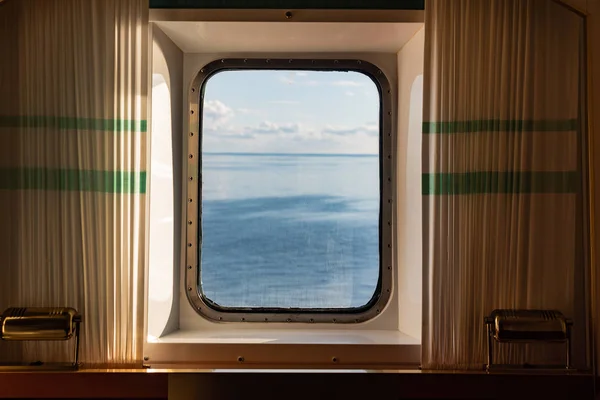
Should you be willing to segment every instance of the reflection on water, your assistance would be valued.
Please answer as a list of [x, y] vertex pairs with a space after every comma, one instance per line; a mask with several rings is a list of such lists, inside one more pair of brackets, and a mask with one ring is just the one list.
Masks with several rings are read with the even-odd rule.
[[356, 307], [366, 304], [374, 294], [379, 275], [378, 232], [379, 210], [379, 173], [377, 156], [341, 156], [205, 154], [203, 158], [203, 177], [201, 279], [201, 289], [207, 297], [219, 305], [227, 307], [282, 307], [327, 308]]

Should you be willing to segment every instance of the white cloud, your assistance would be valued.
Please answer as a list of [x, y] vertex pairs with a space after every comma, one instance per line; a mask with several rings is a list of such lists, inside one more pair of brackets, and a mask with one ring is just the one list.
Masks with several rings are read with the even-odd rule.
[[280, 135], [295, 134], [299, 133], [300, 129], [300, 124], [296, 123], [277, 124], [269, 121], [263, 121], [256, 127], [246, 127], [244, 131], [254, 135], [259, 134], [267, 134], [271, 135], [280, 134]]
[[258, 140], [262, 138], [280, 136], [293, 137], [300, 136], [304, 134], [301, 130], [301, 125], [297, 123], [289, 123], [279, 124], [269, 121], [261, 121], [258, 125], [241, 127], [228, 125], [228, 126], [213, 127], [203, 128], [203, 134], [218, 139], [254, 139]]
[[352, 87], [356, 87], [363, 86], [363, 84], [359, 82], [348, 80], [339, 80], [331, 83], [331, 85], [335, 86]]
[[358, 135], [369, 136], [377, 136], [379, 133], [379, 128], [378, 124], [367, 124], [355, 127], [335, 126], [327, 125], [323, 128], [322, 133], [327, 135], [344, 136]]
[[[222, 102], [218, 100], [208, 100], [204, 102], [203, 109], [203, 134], [211, 137], [227, 139], [249, 139], [254, 136], [250, 133], [238, 128], [233, 125], [231, 120], [234, 118], [235, 114], [233, 110]], [[250, 112], [253, 110], [245, 109], [238, 109], [235, 111], [242, 113]]]
[[[308, 126], [295, 122], [287, 122], [283, 123], [266, 120], [256, 124], [240, 123], [236, 117], [251, 114], [255, 115], [260, 114], [260, 110], [249, 108], [238, 108], [234, 110], [219, 100], [209, 100], [204, 103], [203, 110], [203, 132], [205, 143], [210, 151], [228, 151], [289, 152], [352, 153], [377, 153], [378, 147], [379, 123], [372, 121], [356, 126], [335, 125], [317, 126]], [[268, 101], [272, 104], [291, 105], [299, 104], [299, 101], [283, 99]], [[310, 118], [294, 118], [290, 120], [310, 121]], [[354, 91], [346, 90], [345, 95], [355, 95]]]
[[379, 97], [376, 90], [365, 90], [364, 93], [365, 96], [370, 98]]
[[268, 102], [271, 104], [275, 104], [288, 105], [292, 105], [299, 104], [299, 101], [291, 100], [273, 100]]
[[240, 114], [249, 115], [259, 115], [264, 114], [264, 110], [248, 108], [237, 108], [235, 111]]
[[215, 134], [212, 135], [220, 137], [218, 138], [237, 139], [253, 139], [257, 137], [251, 132], [248, 132], [236, 130], [221, 130]]
[[[299, 71], [286, 75], [281, 75], [277, 77], [278, 81], [287, 85], [295, 85], [310, 86], [314, 87], [316, 86], [320, 86], [327, 83], [311, 80], [307, 80], [301, 79], [308, 76], [308, 74], [304, 72]], [[297, 77], [301, 78], [298, 80], [296, 80]]]
[[355, 95], [355, 93], [351, 91], [346, 91], [345, 94], [346, 96], [350, 96], [351, 97]]
[[229, 125], [227, 126], [213, 127], [209, 127], [203, 126], [203, 135], [206, 137], [211, 137], [221, 139], [250, 139], [255, 138], [255, 135], [251, 132], [244, 130], [234, 126]]
[[216, 129], [224, 126], [234, 115], [234, 111], [219, 100], [208, 100], [204, 102], [203, 109], [203, 119], [204, 127], [208, 129]]
[[379, 143], [377, 136], [378, 131], [375, 126], [366, 125], [354, 128], [336, 127], [329, 127], [325, 129], [316, 129], [292, 123], [280, 124], [268, 121], [264, 121], [255, 126], [250, 126], [234, 131], [220, 131], [216, 134], [205, 137], [205, 147], [215, 152], [224, 151], [228, 152], [319, 153], [354, 154], [377, 154]]
[[283, 137], [290, 139], [304, 141], [328, 141], [347, 140], [355, 142], [361, 138], [376, 138], [379, 134], [379, 125], [375, 123], [367, 123], [359, 126], [351, 127], [345, 126], [327, 125], [320, 129], [316, 129], [304, 126], [298, 123], [277, 123], [266, 120], [256, 125], [240, 127], [228, 126], [205, 128], [203, 133], [216, 138], [231, 139], [254, 139], [259, 141], [269, 137]]
[[349, 79], [345, 80], [322, 81], [301, 79], [308, 76], [307, 72], [299, 71], [293, 72], [288, 72], [283, 75], [278, 75], [277, 78], [278, 81], [287, 85], [291, 85], [314, 86], [312, 87], [327, 85], [327, 86], [348, 87], [353, 87], [357, 88], [366, 86], [364, 82]]
[[286, 76], [279, 76], [278, 79], [281, 82], [290, 85], [295, 83], [294, 79], [292, 77]]

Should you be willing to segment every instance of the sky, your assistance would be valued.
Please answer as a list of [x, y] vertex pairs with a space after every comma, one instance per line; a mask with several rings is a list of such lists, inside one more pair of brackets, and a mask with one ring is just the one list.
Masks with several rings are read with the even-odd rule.
[[378, 154], [379, 132], [379, 94], [375, 83], [367, 76], [358, 72], [279, 70], [239, 70], [221, 72], [210, 77], [205, 86], [203, 110], [203, 152], [295, 153], [358, 154]]

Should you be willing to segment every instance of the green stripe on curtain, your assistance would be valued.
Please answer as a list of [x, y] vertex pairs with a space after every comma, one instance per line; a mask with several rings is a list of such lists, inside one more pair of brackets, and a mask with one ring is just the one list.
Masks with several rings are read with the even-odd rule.
[[542, 120], [502, 120], [490, 119], [488, 120], [456, 121], [444, 122], [423, 122], [423, 134], [437, 134], [444, 133], [448, 134], [455, 133], [488, 132], [493, 132], [512, 131], [519, 132], [524, 131], [528, 132], [543, 131], [575, 131], [578, 127], [578, 119]]
[[147, 120], [141, 120], [102, 119], [47, 116], [0, 116], [0, 127], [11, 127], [50, 128], [72, 130], [78, 129], [83, 130], [116, 131], [121, 132], [125, 131], [140, 132], [147, 132]]
[[511, 171], [507, 172], [485, 171], [480, 172], [452, 173], [427, 173], [422, 175], [422, 195], [450, 195], [473, 194], [497, 194], [520, 193], [576, 193], [580, 176], [577, 171], [555, 172], [519, 172]]
[[93, 170], [59, 169], [29, 168], [0, 168], [0, 189], [17, 190], [82, 191], [125, 194], [146, 192], [146, 172], [113, 171]]

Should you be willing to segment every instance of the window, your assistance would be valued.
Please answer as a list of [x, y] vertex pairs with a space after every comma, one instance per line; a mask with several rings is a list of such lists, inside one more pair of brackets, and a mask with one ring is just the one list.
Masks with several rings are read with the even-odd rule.
[[201, 315], [216, 321], [305, 322], [362, 322], [377, 316], [388, 301], [392, 287], [391, 238], [391, 104], [389, 84], [381, 71], [371, 63], [355, 60], [230, 60], [215, 61], [201, 69], [191, 88], [188, 181], [186, 280], [188, 298]]

